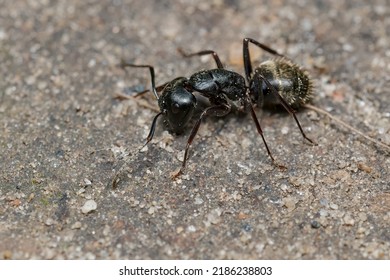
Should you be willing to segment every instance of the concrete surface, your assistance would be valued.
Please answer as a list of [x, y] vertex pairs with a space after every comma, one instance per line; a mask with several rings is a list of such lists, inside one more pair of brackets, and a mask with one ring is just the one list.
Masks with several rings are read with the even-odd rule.
[[[197, 58], [183, 59], [175, 50], [180, 47], [187, 51], [214, 49], [230, 69], [242, 73], [242, 38], [252, 37], [287, 55], [310, 72], [316, 84], [312, 104], [324, 109], [371, 136], [390, 145], [390, 10], [387, 1], [290, 1], [224, 1], [97, 1], [2, 0], [0, 4], [0, 127], [0, 259], [357, 259], [390, 259], [390, 160], [388, 152], [336, 124], [326, 117], [309, 110], [302, 110], [298, 115], [304, 129], [319, 145], [313, 147], [304, 142], [292, 118], [287, 113], [256, 109], [266, 138], [277, 161], [289, 167], [285, 172], [272, 166], [250, 116], [233, 114], [224, 118], [209, 118], [202, 125], [192, 147], [185, 175], [173, 182], [169, 174], [180, 166], [189, 129], [181, 136], [170, 135], [159, 122], [154, 140], [142, 152], [138, 151], [148, 134], [156, 103], [151, 93], [136, 99], [118, 100], [115, 96], [150, 87], [149, 72], [141, 69], [129, 69], [126, 73], [116, 66], [122, 56], [136, 63], [147, 63], [156, 66], [157, 85], [179, 76], [188, 76], [200, 69], [214, 67], [210, 59]], [[252, 48], [255, 63], [271, 58]], [[112, 190], [111, 182], [118, 169], [119, 184]]]

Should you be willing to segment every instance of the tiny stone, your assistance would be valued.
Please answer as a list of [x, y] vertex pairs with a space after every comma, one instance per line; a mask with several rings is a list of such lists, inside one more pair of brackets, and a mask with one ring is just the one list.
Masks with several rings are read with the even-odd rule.
[[87, 214], [97, 209], [97, 203], [93, 200], [87, 200], [82, 207], [81, 210], [83, 214]]
[[71, 229], [80, 229], [82, 227], [82, 223], [78, 221], [74, 223], [71, 227]]
[[355, 221], [348, 213], [343, 219], [345, 225], [352, 226], [355, 224]]
[[26, 84], [31, 85], [35, 84], [36, 80], [37, 79], [33, 76], [30, 76], [25, 79]]
[[179, 234], [182, 232], [183, 232], [184, 228], [180, 226], [176, 228], [176, 233]]
[[288, 198], [283, 199], [283, 205], [287, 207], [288, 211], [291, 211], [295, 209], [295, 206], [297, 202], [295, 198], [291, 197], [286, 197]]
[[358, 234], [364, 234], [366, 232], [365, 228], [361, 227], [359, 227], [357, 231]]
[[92, 185], [92, 183], [89, 179], [85, 178], [84, 181], [84, 185], [87, 186]]
[[195, 226], [191, 225], [187, 227], [187, 232], [196, 232], [196, 230]]
[[325, 198], [321, 198], [320, 200], [320, 204], [327, 207], [328, 205], [328, 200]]
[[282, 127], [281, 132], [283, 135], [287, 135], [289, 132], [289, 127], [285, 126], [286, 127]]
[[104, 236], [108, 236], [110, 232], [110, 227], [107, 225], [106, 225], [103, 230], [103, 232], [102, 232]]
[[203, 203], [204, 201], [201, 197], [197, 196], [195, 199], [194, 204], [199, 205]]
[[42, 81], [38, 83], [38, 88], [39, 90], [43, 90], [47, 87], [47, 83], [46, 82], [42, 82]]
[[243, 230], [247, 232], [251, 231], [252, 229], [251, 225], [250, 224], [246, 224], [243, 226]]
[[282, 184], [280, 188], [282, 189], [280, 190], [286, 191], [290, 188], [285, 184]]
[[314, 220], [312, 221], [311, 222], [311, 227], [316, 229], [321, 227], [321, 225], [318, 221]]
[[80, 188], [77, 193], [77, 195], [80, 195], [85, 192], [85, 188]]
[[221, 209], [217, 208], [210, 211], [210, 212], [207, 216], [207, 221], [212, 224], [217, 224], [221, 221], [221, 217], [220, 217], [222, 213]]
[[52, 218], [49, 218], [45, 221], [45, 225], [50, 226], [54, 224], [54, 220]]
[[319, 212], [320, 216], [323, 216], [324, 217], [328, 215], [328, 211], [324, 209], [321, 209]]
[[243, 234], [242, 236], [241, 234], [240, 240], [241, 242], [246, 243], [251, 239], [251, 235], [249, 234]]
[[371, 173], [372, 171], [372, 167], [369, 166], [361, 162], [357, 164], [358, 168], [358, 169], [367, 173]]
[[329, 225], [329, 221], [325, 218], [327, 217], [322, 216], [320, 217], [319, 218], [319, 223], [320, 223], [322, 227], [327, 227]]
[[336, 210], [338, 209], [338, 205], [337, 205], [333, 203], [332, 202], [329, 206], [331, 209]]
[[367, 214], [363, 212], [361, 212], [360, 214], [359, 212], [359, 216], [358, 214], [360, 221], [362, 221], [363, 222], [367, 220]]
[[242, 212], [241, 211], [238, 215], [238, 219], [243, 220], [247, 219], [249, 216], [249, 215]]
[[56, 251], [52, 249], [48, 248], [46, 248], [43, 250], [44, 258], [47, 259], [53, 259], [55, 257], [56, 253]]
[[32, 193], [29, 195], [28, 202], [30, 202], [35, 198], [35, 194], [33, 193]]
[[155, 213], [155, 206], [154, 208], [153, 206], [148, 209], [148, 214], [152, 215], [153, 214]]

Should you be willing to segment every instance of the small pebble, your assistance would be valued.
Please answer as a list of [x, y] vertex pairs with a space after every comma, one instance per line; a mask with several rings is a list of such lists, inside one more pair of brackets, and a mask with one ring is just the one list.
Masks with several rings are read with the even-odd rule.
[[293, 211], [295, 209], [297, 201], [294, 197], [286, 197], [288, 198], [284, 198], [283, 201], [284, 206], [287, 207], [288, 211]]
[[199, 205], [203, 203], [204, 201], [201, 197], [197, 196], [195, 199], [194, 204]]
[[285, 126], [283, 128], [282, 126], [281, 132], [283, 135], [287, 135], [289, 132], [289, 127]]
[[344, 216], [343, 220], [345, 225], [352, 226], [355, 224], [355, 220], [348, 214], [345, 216]]
[[87, 200], [82, 207], [81, 210], [83, 214], [87, 214], [97, 209], [97, 203], [93, 200]]
[[216, 209], [211, 210], [209, 214], [207, 216], [207, 224], [217, 224], [221, 222], [221, 218], [222, 210], [220, 208], [216, 208]]
[[33, 193], [32, 193], [29, 195], [28, 202], [30, 202], [35, 198], [35, 194]]
[[192, 232], [196, 232], [196, 230], [195, 226], [191, 225], [187, 227], [187, 232], [194, 233]]
[[93, 184], [92, 183], [89, 179], [85, 178], [84, 179], [84, 184], [85, 186], [89, 186]]
[[321, 225], [318, 221], [314, 220], [312, 221], [311, 222], [311, 227], [317, 229], [321, 227]]
[[182, 232], [183, 232], [184, 228], [180, 226], [176, 228], [176, 233], [179, 234]]
[[249, 216], [249, 215], [242, 212], [241, 211], [238, 215], [238, 219], [243, 220], [247, 219]]
[[49, 218], [45, 221], [45, 225], [50, 226], [54, 224], [54, 220], [52, 218]]
[[153, 214], [155, 213], [155, 206], [154, 208], [153, 206], [148, 209], [148, 214], [152, 215]]
[[362, 212], [358, 214], [358, 216], [361, 222], [362, 221], [363, 222], [367, 220], [367, 214], [363, 212]]
[[82, 223], [78, 221], [74, 223], [71, 227], [71, 229], [80, 229], [82, 227]]
[[328, 216], [328, 211], [324, 209], [321, 209], [319, 212], [320, 216], [324, 217]]
[[372, 171], [372, 167], [369, 166], [361, 162], [357, 164], [357, 166], [359, 170], [363, 171], [367, 173], [371, 173]]
[[338, 209], [338, 205], [334, 204], [335, 203], [330, 203], [329, 207], [334, 210], [337, 210]]
[[320, 200], [320, 204], [327, 207], [328, 205], [328, 200], [325, 198], [321, 198]]
[[247, 232], [251, 231], [252, 230], [252, 226], [250, 224], [246, 224], [243, 226], [243, 230]]

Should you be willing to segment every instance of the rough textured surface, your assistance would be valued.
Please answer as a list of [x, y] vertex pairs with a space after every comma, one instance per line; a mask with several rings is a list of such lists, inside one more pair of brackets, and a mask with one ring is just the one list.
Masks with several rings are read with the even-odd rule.
[[[25, 259], [172, 259], [237, 259], [381, 259], [390, 257], [390, 158], [386, 151], [336, 125], [326, 117], [307, 110], [301, 111], [298, 116], [306, 133], [319, 144], [313, 147], [304, 142], [292, 118], [285, 113], [258, 110], [265, 136], [276, 159], [289, 167], [285, 172], [272, 166], [250, 117], [233, 114], [225, 118], [210, 118], [205, 121], [193, 144], [185, 175], [173, 182], [168, 174], [179, 167], [189, 130], [182, 136], [170, 135], [159, 122], [154, 140], [140, 152], [155, 112], [146, 106], [157, 106], [151, 93], [139, 99], [117, 100], [113, 96], [150, 87], [149, 71], [129, 69], [126, 73], [116, 66], [122, 56], [136, 63], [146, 63], [155, 65], [158, 85], [177, 76], [188, 76], [201, 68], [215, 67], [210, 59], [196, 58], [182, 59], [176, 50], [177, 46], [189, 51], [215, 49], [229, 68], [242, 73], [242, 38], [252, 37], [284, 53], [309, 71], [317, 84], [312, 103], [376, 138], [390, 144], [390, 33], [390, 12], [387, 1], [327, 1], [296, 1], [295, 5], [273, 0], [272, 5], [255, 1], [147, 1], [82, 1], [16, 0], [0, 2], [0, 127], [0, 258]], [[120, 182], [115, 190], [110, 185], [115, 172], [126, 161], [119, 174]], [[255, 63], [270, 59], [268, 55], [252, 49]]]

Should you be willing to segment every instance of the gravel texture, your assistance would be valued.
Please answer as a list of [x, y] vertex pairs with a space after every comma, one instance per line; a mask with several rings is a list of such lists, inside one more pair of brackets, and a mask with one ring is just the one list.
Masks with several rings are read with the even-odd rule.
[[[277, 161], [287, 166], [287, 170], [280, 170], [272, 165], [249, 115], [232, 114], [223, 118], [209, 118], [203, 123], [190, 151], [190, 156], [185, 174], [175, 181], [169, 175], [180, 166], [189, 130], [178, 136], [166, 132], [162, 123], [158, 123], [155, 136], [150, 144], [140, 151], [148, 133], [157, 105], [151, 93], [136, 99], [120, 100], [114, 97], [149, 88], [150, 78], [147, 69], [130, 69], [126, 72], [117, 67], [121, 56], [133, 62], [155, 65], [157, 85], [179, 76], [189, 76], [200, 69], [215, 67], [210, 58], [181, 58], [176, 49], [180, 47], [189, 52], [210, 49], [216, 50], [229, 69], [243, 73], [242, 38], [249, 37], [261, 41], [289, 57], [309, 71], [316, 85], [312, 103], [370, 135], [390, 145], [390, 10], [387, 0], [369, 1], [277, 1], [133, 1], [127, 0], [97, 1], [3, 0], [0, 11], [0, 259], [366, 259], [390, 259], [390, 152], [337, 125], [327, 117], [309, 110], [301, 110], [297, 115], [305, 131], [319, 145], [313, 146], [306, 144], [292, 118], [284, 112], [257, 109], [267, 141]], [[252, 58], [255, 64], [272, 57], [253, 48]], [[116, 189], [111, 186], [116, 171], [119, 179]]]

